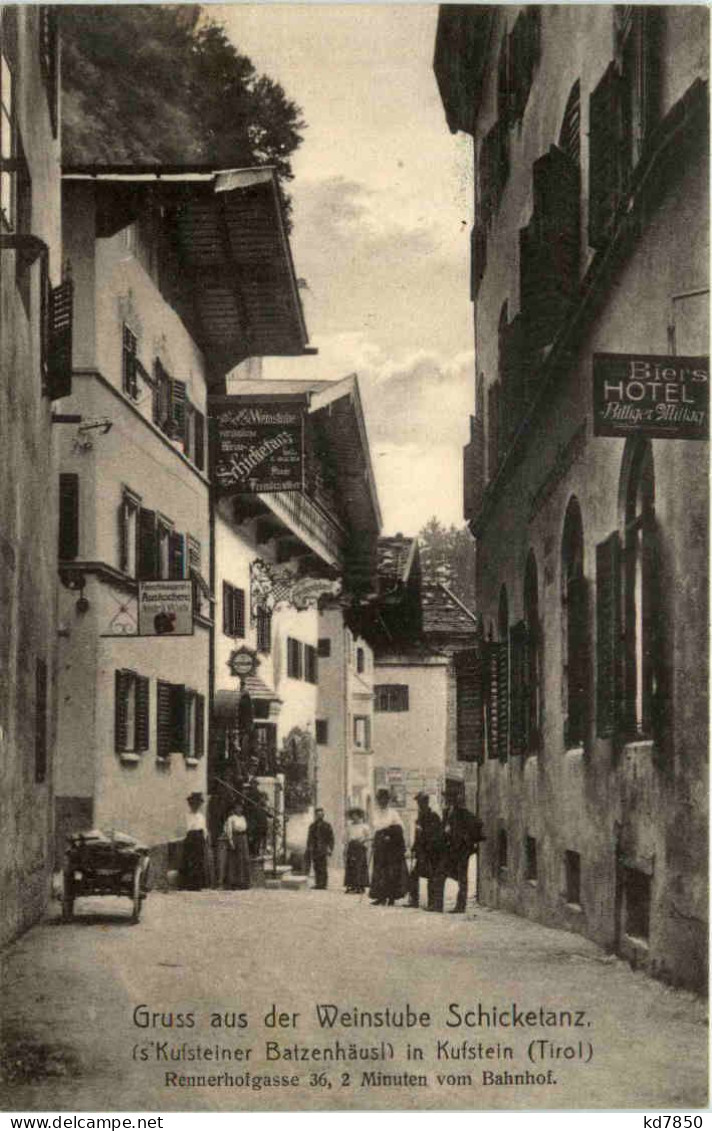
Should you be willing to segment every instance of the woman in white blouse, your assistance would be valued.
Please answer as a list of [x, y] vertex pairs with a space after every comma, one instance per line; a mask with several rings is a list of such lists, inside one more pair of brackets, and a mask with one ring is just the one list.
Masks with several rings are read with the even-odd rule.
[[365, 815], [363, 809], [355, 807], [349, 810], [348, 814], [349, 822], [347, 830], [347, 838], [344, 884], [346, 892], [363, 893], [369, 885], [368, 856], [368, 843], [370, 839], [370, 828], [365, 822]]
[[239, 802], [234, 802], [231, 806], [224, 827], [224, 833], [227, 844], [227, 858], [226, 881], [228, 887], [236, 889], [247, 889], [251, 887], [250, 864], [247, 836], [247, 822]]
[[179, 877], [181, 888], [189, 890], [200, 890], [208, 885], [208, 844], [206, 822], [204, 808], [204, 795], [200, 791], [195, 791], [187, 797], [189, 811], [186, 818], [186, 835], [184, 840]]

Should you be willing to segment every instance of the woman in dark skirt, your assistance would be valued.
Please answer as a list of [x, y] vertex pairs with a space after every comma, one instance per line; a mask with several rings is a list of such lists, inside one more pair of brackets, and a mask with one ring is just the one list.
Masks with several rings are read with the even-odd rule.
[[224, 833], [227, 844], [227, 853], [226, 886], [233, 889], [247, 889], [251, 887], [250, 860], [248, 849], [247, 822], [240, 804], [236, 801], [232, 805], [224, 826]]
[[208, 874], [207, 861], [208, 847], [205, 815], [203, 809], [204, 795], [196, 790], [187, 797], [189, 811], [186, 821], [187, 832], [184, 840], [179, 877], [180, 887], [186, 890], [200, 890], [208, 885]]
[[353, 808], [348, 812], [349, 822], [347, 833], [348, 838], [346, 852], [344, 885], [346, 892], [363, 893], [369, 885], [368, 852], [368, 844], [370, 836], [370, 830], [364, 820], [365, 814], [361, 808]]
[[376, 796], [377, 804], [373, 819], [374, 832], [373, 849], [373, 871], [370, 889], [371, 903], [392, 905], [406, 894], [408, 889], [408, 872], [406, 862], [406, 848], [403, 826], [398, 812], [390, 806], [390, 795], [388, 789], [379, 789]]

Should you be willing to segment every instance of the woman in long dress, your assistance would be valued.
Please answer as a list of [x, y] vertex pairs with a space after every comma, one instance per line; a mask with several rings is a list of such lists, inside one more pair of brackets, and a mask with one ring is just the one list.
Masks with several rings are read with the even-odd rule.
[[208, 844], [206, 822], [204, 810], [204, 795], [200, 791], [195, 791], [187, 797], [189, 810], [186, 820], [186, 835], [184, 841], [179, 876], [180, 887], [187, 890], [200, 890], [208, 885]]
[[239, 803], [234, 803], [231, 807], [224, 826], [224, 833], [227, 844], [227, 858], [226, 879], [227, 887], [235, 889], [247, 889], [251, 887], [250, 862], [247, 833], [247, 822]]
[[408, 872], [406, 862], [406, 849], [404, 832], [402, 822], [397, 810], [390, 805], [390, 794], [388, 789], [378, 789], [376, 797], [376, 806], [373, 818], [374, 837], [373, 842], [373, 872], [370, 889], [371, 903], [393, 905], [395, 901], [406, 895], [408, 888]]
[[347, 833], [348, 838], [346, 852], [344, 884], [346, 892], [363, 893], [369, 885], [368, 854], [367, 848], [370, 837], [370, 830], [364, 819], [365, 815], [361, 808], [353, 808], [348, 812], [349, 822]]

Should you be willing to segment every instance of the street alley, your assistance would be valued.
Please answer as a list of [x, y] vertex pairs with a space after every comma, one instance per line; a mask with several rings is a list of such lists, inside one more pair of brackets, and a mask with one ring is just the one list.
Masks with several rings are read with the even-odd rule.
[[[48, 918], [7, 950], [2, 973], [6, 1081], [0, 1096], [2, 1108], [14, 1110], [191, 1110], [378, 1109], [388, 1106], [425, 1109], [690, 1108], [706, 1104], [706, 1006], [702, 1000], [649, 979], [582, 938], [482, 907], [466, 917], [374, 905], [335, 886], [325, 892], [273, 890], [150, 893], [140, 923], [131, 926], [128, 899], [79, 899], [73, 923], [63, 924], [55, 903]], [[332, 1027], [320, 1027], [316, 1006], [337, 1005], [341, 1014]]]

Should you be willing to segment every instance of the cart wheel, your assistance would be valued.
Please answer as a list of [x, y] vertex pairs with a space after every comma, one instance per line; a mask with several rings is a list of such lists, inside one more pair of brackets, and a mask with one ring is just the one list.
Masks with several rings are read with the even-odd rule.
[[74, 902], [75, 897], [74, 894], [73, 875], [71, 871], [65, 870], [63, 874], [62, 914], [63, 920], [67, 922], [72, 920], [73, 916]]
[[139, 921], [140, 917], [142, 900], [141, 883], [142, 870], [140, 862], [134, 870], [133, 878], [132, 899], [133, 906], [132, 913], [132, 920], [135, 924]]

